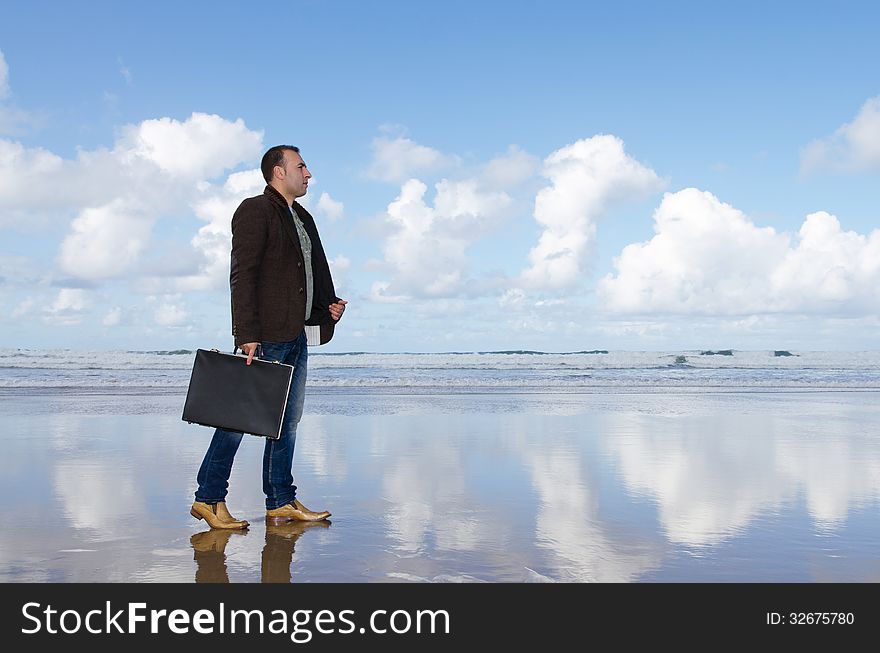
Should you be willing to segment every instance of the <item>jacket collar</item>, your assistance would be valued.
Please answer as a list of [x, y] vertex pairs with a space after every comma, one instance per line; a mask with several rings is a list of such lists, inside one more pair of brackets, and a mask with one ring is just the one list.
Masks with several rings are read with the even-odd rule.
[[[289, 212], [291, 205], [288, 205], [285, 198], [275, 188], [267, 184], [264, 190], [264, 195], [280, 208], [285, 209], [285, 213]], [[309, 221], [313, 221], [312, 217], [304, 207], [294, 200], [292, 207], [300, 219], [305, 223]]]
[[270, 185], [267, 184], [264, 190], [264, 195], [270, 199], [274, 203], [286, 209], [290, 206], [287, 202], [283, 195]]

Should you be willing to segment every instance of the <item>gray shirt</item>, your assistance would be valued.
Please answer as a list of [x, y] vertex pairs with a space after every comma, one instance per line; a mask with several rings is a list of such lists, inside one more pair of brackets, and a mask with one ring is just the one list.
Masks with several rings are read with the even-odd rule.
[[299, 237], [304, 261], [306, 284], [306, 298], [305, 319], [308, 320], [311, 314], [313, 298], [313, 272], [311, 259], [312, 249], [311, 241], [300, 218], [293, 209], [289, 207]]

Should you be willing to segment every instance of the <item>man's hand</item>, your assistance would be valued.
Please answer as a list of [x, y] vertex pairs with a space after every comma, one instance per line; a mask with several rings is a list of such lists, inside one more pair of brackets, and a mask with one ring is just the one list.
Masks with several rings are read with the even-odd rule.
[[260, 343], [256, 342], [251, 343], [246, 343], [240, 346], [243, 353], [247, 354], [247, 365], [251, 364], [258, 347]]
[[345, 309], [345, 305], [349, 302], [341, 299], [337, 302], [329, 305], [329, 311], [334, 321], [339, 321]]

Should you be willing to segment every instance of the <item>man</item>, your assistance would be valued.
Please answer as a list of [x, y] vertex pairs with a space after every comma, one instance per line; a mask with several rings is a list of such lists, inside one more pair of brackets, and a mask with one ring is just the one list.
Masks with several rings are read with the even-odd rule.
[[[324, 520], [331, 515], [328, 511], [310, 511], [297, 499], [292, 474], [292, 465], [297, 425], [302, 415], [305, 390], [308, 344], [324, 344], [332, 338], [335, 324], [341, 317], [347, 303], [336, 296], [329, 268], [313, 218], [295, 199], [306, 194], [310, 173], [296, 146], [281, 145], [270, 148], [262, 158], [261, 170], [267, 184], [262, 195], [245, 199], [232, 217], [232, 246], [230, 276], [232, 312], [232, 330], [236, 348], [241, 347], [249, 365], [259, 351], [259, 358], [294, 365], [294, 371], [280, 438], [266, 440], [263, 461], [263, 488], [266, 495], [266, 518], [269, 523]], [[198, 488], [190, 514], [217, 529], [244, 529], [249, 522], [235, 519], [228, 511], [225, 501], [233, 461], [243, 433], [217, 429], [198, 472]]]

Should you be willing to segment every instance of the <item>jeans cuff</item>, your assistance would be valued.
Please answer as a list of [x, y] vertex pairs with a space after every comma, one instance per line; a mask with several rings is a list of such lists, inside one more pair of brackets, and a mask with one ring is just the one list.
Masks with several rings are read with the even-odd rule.
[[201, 498], [196, 494], [195, 499], [196, 502], [204, 503], [210, 505], [215, 504], [221, 502], [225, 502], [225, 498], [215, 499], [209, 499]]
[[281, 507], [287, 504], [292, 503], [296, 499], [293, 495], [288, 498], [272, 500], [271, 502], [268, 498], [266, 501], [266, 510], [273, 510]]

